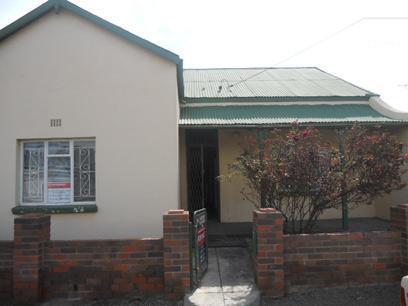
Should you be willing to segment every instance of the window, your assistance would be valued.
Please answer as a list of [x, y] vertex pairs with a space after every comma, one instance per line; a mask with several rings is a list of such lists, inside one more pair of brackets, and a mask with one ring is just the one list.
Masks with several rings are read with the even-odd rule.
[[22, 154], [22, 191], [21, 200], [22, 204], [35, 204], [39, 205], [50, 204], [54, 205], [63, 204], [75, 204], [80, 203], [95, 202], [96, 198], [95, 183], [95, 140], [51, 140], [49, 141], [24, 141], [21, 146]]

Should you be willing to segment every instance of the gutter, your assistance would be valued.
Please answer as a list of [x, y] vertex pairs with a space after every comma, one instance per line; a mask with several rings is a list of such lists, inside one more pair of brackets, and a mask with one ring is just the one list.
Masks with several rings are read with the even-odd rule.
[[[398, 126], [408, 126], [408, 121], [369, 122], [352, 121], [354, 122], [339, 122], [335, 123], [313, 122], [307, 122], [297, 123], [297, 126], [305, 127], [309, 126], [316, 127], [335, 128], [342, 127], [351, 127], [354, 123], [358, 123], [363, 126], [379, 126], [383, 127]], [[220, 128], [256, 128], [288, 128], [293, 126], [293, 122], [291, 123], [262, 124], [206, 124], [179, 124], [179, 128], [191, 129], [195, 129], [197, 128], [201, 129]]]
[[406, 121], [408, 121], [408, 112], [402, 112], [394, 108], [387, 104], [378, 96], [374, 96], [369, 98], [369, 104], [374, 110], [383, 115], [392, 119]]
[[301, 106], [306, 105], [310, 106], [319, 105], [331, 105], [335, 106], [340, 105], [369, 105], [369, 101], [307, 101], [303, 102], [297, 101], [291, 102], [219, 102], [215, 103], [213, 102], [205, 103], [207, 102], [197, 103], [185, 103], [179, 107], [185, 108], [189, 108], [212, 107], [218, 107], [239, 106], [294, 106], [299, 105]]

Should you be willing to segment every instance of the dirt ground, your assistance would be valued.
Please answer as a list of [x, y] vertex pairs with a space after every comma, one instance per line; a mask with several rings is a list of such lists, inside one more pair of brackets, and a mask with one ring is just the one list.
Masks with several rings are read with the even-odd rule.
[[[274, 306], [399, 306], [399, 284], [394, 285], [381, 285], [365, 287], [343, 288], [338, 288], [314, 290], [301, 293], [292, 293], [282, 298], [269, 300], [262, 300], [261, 306], [273, 305]], [[136, 296], [128, 296], [127, 298], [82, 302], [83, 301], [56, 300], [38, 304], [41, 306], [129, 306], [138, 306], [142, 305], [149, 306], [182, 306], [184, 302], [173, 303], [167, 302], [160, 298], [144, 298]], [[0, 305], [5, 306], [13, 306], [13, 304], [4, 301], [0, 301]]]
[[293, 293], [279, 299], [266, 301], [264, 299], [261, 304], [263, 306], [269, 305], [284, 306], [331, 306], [399, 306], [399, 284], [394, 285], [388, 285], [364, 287], [323, 289], [310, 291], [302, 293]]

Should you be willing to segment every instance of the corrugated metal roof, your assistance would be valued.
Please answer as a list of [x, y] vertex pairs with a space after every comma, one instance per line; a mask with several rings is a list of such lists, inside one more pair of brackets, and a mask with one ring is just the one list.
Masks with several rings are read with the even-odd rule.
[[403, 123], [403, 121], [395, 120], [384, 116], [377, 112], [368, 105], [356, 104], [350, 104], [332, 105], [323, 104], [319, 105], [239, 105], [217, 106], [190, 107], [186, 106], [181, 108], [179, 125], [184, 126], [203, 126], [207, 125], [216, 126], [262, 125], [286, 125], [297, 121], [304, 124], [309, 123], [323, 125], [330, 125], [357, 122], [365, 123], [396, 124]]
[[275, 98], [292, 98], [298, 100], [309, 97], [314, 97], [349, 98], [350, 100], [363, 97], [367, 98], [374, 95], [373, 93], [358, 87], [319, 69], [314, 67], [308, 67], [304, 68], [242, 68], [196, 69], [184, 69], [184, 91], [187, 102], [192, 102], [193, 99], [198, 99], [193, 102], [198, 102], [202, 99], [220, 98], [224, 99], [229, 98], [271, 98], [272, 101]]

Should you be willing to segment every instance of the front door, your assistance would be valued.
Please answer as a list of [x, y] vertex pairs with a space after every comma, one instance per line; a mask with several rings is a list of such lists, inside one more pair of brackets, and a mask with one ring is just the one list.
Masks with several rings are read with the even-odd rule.
[[187, 130], [186, 133], [188, 184], [188, 199], [189, 211], [193, 212], [202, 208], [206, 208], [209, 219], [219, 220], [219, 184], [217, 178], [219, 174], [218, 165], [218, 137], [217, 130], [207, 129], [205, 130]]

